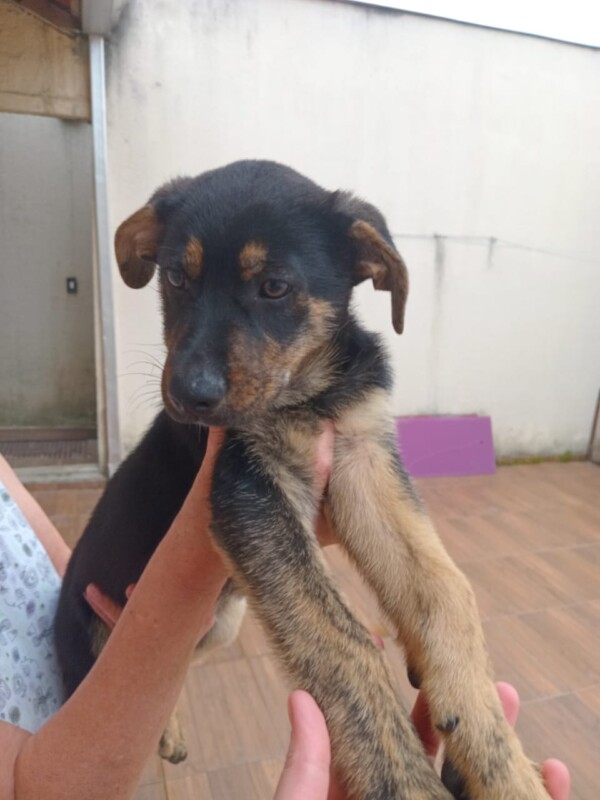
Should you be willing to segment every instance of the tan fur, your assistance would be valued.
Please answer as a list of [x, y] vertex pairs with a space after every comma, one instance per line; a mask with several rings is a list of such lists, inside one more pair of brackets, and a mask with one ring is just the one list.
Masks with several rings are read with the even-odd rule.
[[[268, 564], [269, 591], [257, 598], [254, 586], [247, 585], [242, 574], [236, 576], [274, 643], [294, 685], [311, 692], [325, 713], [329, 730], [335, 743], [334, 760], [351, 777], [350, 798], [363, 798], [369, 796], [370, 782], [369, 770], [374, 764], [372, 746], [379, 748], [379, 757], [407, 790], [402, 796], [414, 800], [448, 800], [450, 796], [436, 778], [415, 737], [408, 719], [399, 707], [387, 664], [366, 631], [349, 612], [328, 574], [314, 532], [317, 501], [312, 484], [316, 439], [321, 428], [313, 416], [275, 414], [266, 426], [247, 437], [263, 468], [285, 497], [302, 529], [302, 537], [310, 543], [311, 555], [302, 568], [291, 564], [283, 566], [279, 551], [286, 544], [269, 530], [270, 522], [266, 517], [264, 531], [254, 530], [261, 542], [258, 566]], [[349, 735], [357, 714], [376, 705], [378, 710], [377, 741], [361, 732]]]
[[359, 280], [371, 278], [375, 289], [390, 291], [392, 303], [392, 319], [394, 328], [399, 335], [403, 332], [404, 324], [404, 313], [409, 287], [408, 271], [404, 262], [399, 253], [390, 247], [372, 225], [362, 220], [356, 220], [350, 228], [350, 235], [358, 245], [358, 256], [356, 268], [356, 275]]
[[188, 241], [184, 253], [183, 260], [183, 264], [185, 271], [189, 278], [196, 279], [200, 276], [202, 269], [203, 257], [204, 253], [202, 244], [197, 237], [192, 236]]
[[225, 597], [221, 597], [219, 601], [215, 623], [211, 629], [198, 645], [194, 653], [194, 663], [202, 663], [215, 650], [229, 645], [237, 638], [246, 610], [247, 604], [246, 597], [236, 593]]
[[[492, 678], [474, 597], [468, 583], [447, 554], [394, 455], [394, 428], [387, 393], [373, 389], [366, 398], [336, 420], [335, 454], [327, 500], [341, 543], [377, 594], [382, 607], [397, 628], [399, 640], [429, 700], [432, 722], [444, 732], [447, 756], [463, 776], [471, 800], [548, 800], [538, 775], [524, 755], [520, 743], [504, 719]], [[278, 555], [287, 542], [272, 530], [275, 523], [283, 531], [290, 523], [283, 519], [254, 522], [259, 549], [243, 556], [245, 571], [254, 575], [268, 563], [266, 590], [237, 576], [278, 651], [294, 685], [311, 692], [324, 711], [333, 742], [335, 762], [349, 778], [349, 797], [367, 798], [374, 778], [369, 769], [386, 765], [402, 800], [439, 800], [451, 797], [430, 770], [408, 721], [399, 708], [386, 664], [362, 627], [346, 609], [323, 564], [313, 530], [317, 501], [311, 483], [319, 425], [317, 418], [302, 409], [276, 414], [245, 436], [265, 472], [280, 491], [301, 530], [296, 535], [310, 545], [310, 554], [291, 564]], [[361, 711], [375, 708], [378, 753], [375, 757], [368, 724], [349, 733]], [[289, 554], [300, 545], [289, 540]]]
[[177, 709], [177, 707], [172, 713], [163, 732], [159, 743], [158, 752], [161, 758], [170, 762], [176, 765], [187, 758], [187, 748]]
[[400, 642], [405, 646], [409, 665], [416, 673], [429, 701], [432, 723], [443, 730], [451, 720], [459, 719], [455, 731], [446, 735], [446, 754], [465, 778], [471, 800], [542, 800], [545, 796], [538, 777], [524, 756], [519, 741], [505, 721], [494, 685], [473, 592], [465, 578], [447, 555], [429, 519], [425, 515], [408, 482], [402, 482], [386, 442], [394, 433], [388, 398], [383, 391], [374, 391], [367, 400], [337, 420], [334, 464], [329, 491], [332, 514], [340, 539], [361, 573], [376, 592], [384, 611], [396, 626]]
[[115, 253], [121, 274], [126, 284], [132, 288], [140, 288], [147, 284], [154, 274], [155, 268], [157, 245], [163, 229], [157, 218], [154, 208], [149, 204], [140, 209], [121, 224], [117, 230], [115, 237]]
[[[213, 488], [214, 535], [236, 579], [260, 618], [294, 685], [311, 692], [324, 712], [331, 737], [335, 767], [347, 781], [348, 797], [358, 800], [449, 800], [450, 796], [430, 767], [406, 713], [400, 706], [385, 662], [367, 633], [348, 610], [327, 571], [313, 531], [318, 500], [313, 484], [314, 457], [321, 412], [337, 416], [334, 460], [326, 508], [349, 555], [375, 591], [406, 652], [408, 665], [427, 695], [433, 723], [444, 732], [447, 755], [465, 781], [470, 800], [548, 800], [540, 780], [505, 721], [495, 689], [472, 589], [445, 551], [396, 456], [393, 420], [386, 391], [369, 390], [349, 407], [335, 398], [345, 390], [336, 370], [335, 331], [331, 331], [332, 307], [324, 301], [301, 294], [294, 300], [309, 316], [291, 342], [255, 340], [232, 320], [228, 338], [227, 395], [223, 403], [239, 414], [231, 448], [252, 471], [252, 487], [231, 503], [229, 493], [219, 499], [219, 480]], [[370, 278], [376, 289], [391, 291], [394, 329], [402, 333], [409, 278], [403, 259], [390, 244], [384, 220], [375, 208], [344, 193], [337, 193], [334, 207], [354, 220], [347, 230], [354, 261], [354, 282]], [[160, 227], [150, 205], [129, 218], [117, 232], [117, 257], [124, 279], [131, 286], [141, 286], [151, 278]], [[200, 656], [238, 631], [244, 603], [226, 593], [220, 602], [215, 629], [201, 642]], [[270, 263], [267, 244], [255, 240], [247, 242], [238, 254], [241, 279], [249, 282]], [[168, 386], [172, 356], [187, 333], [171, 322], [165, 336], [169, 351], [162, 387]], [[202, 243], [192, 238], [185, 249], [184, 263], [196, 276], [202, 268]], [[163, 742], [167, 757], [178, 758], [182, 751], [178, 723], [174, 721]], [[319, 396], [334, 384], [333, 398], [319, 408]], [[155, 197], [186, 186], [179, 183], [162, 189]], [[107, 631], [97, 630], [97, 642], [100, 647]], [[358, 396], [351, 386], [345, 399]]]
[[244, 280], [249, 280], [263, 270], [266, 265], [268, 254], [267, 249], [265, 245], [255, 241], [251, 241], [244, 246], [239, 255], [239, 261], [241, 268], [241, 275]]
[[310, 359], [323, 350], [329, 335], [329, 326], [332, 316], [331, 306], [323, 300], [302, 298], [298, 301], [309, 307], [309, 320], [306, 329], [289, 344], [285, 346], [274, 340], [256, 343], [250, 342], [242, 332], [233, 331], [229, 350], [227, 403], [237, 412], [266, 406], [280, 394], [284, 393], [286, 401], [296, 379], [305, 380], [310, 371]]
[[91, 623], [91, 647], [92, 653], [96, 659], [107, 642], [110, 635], [110, 628], [98, 617], [94, 616]]

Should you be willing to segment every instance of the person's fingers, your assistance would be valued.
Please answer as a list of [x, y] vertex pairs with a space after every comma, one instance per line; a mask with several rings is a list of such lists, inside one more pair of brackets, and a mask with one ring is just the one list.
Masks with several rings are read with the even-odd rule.
[[441, 738], [437, 731], [434, 729], [431, 721], [429, 707], [424, 693], [419, 691], [411, 715], [414, 726], [428, 756], [435, 757], [439, 748], [441, 742]]
[[497, 682], [496, 686], [505, 716], [511, 727], [515, 727], [519, 712], [520, 700], [517, 690], [510, 684], [503, 682]]
[[[334, 424], [330, 421], [325, 421], [322, 426], [322, 431], [317, 441], [315, 467], [314, 484], [317, 496], [321, 499], [325, 493], [329, 480], [333, 461], [334, 435]], [[316, 535], [319, 542], [322, 547], [337, 543], [337, 539], [331, 521], [328, 517], [321, 503], [316, 522]]]
[[202, 463], [194, 481], [194, 483], [182, 508], [185, 515], [190, 513], [194, 516], [205, 506], [209, 500], [212, 486], [212, 475], [216, 459], [224, 440], [226, 430], [218, 428], [210, 428], [208, 432], [208, 437], [205, 454]]
[[200, 474], [205, 474], [209, 477], [212, 476], [212, 471], [218, 454], [225, 438], [225, 429], [219, 428], [210, 428], [209, 430], [206, 451], [200, 470]]
[[323, 715], [313, 698], [304, 691], [295, 691], [290, 696], [288, 710], [292, 728], [290, 743], [285, 765], [275, 795], [275, 800], [327, 800], [330, 778], [330, 749], [329, 736]]
[[112, 629], [116, 624], [120, 615], [122, 612], [122, 608], [110, 598], [103, 594], [95, 584], [89, 584], [86, 588], [84, 594], [86, 600], [95, 613]]
[[315, 530], [316, 536], [321, 546], [324, 547], [338, 543], [338, 539], [336, 535], [335, 530], [331, 521], [322, 505], [317, 516]]
[[327, 420], [322, 424], [322, 432], [317, 441], [314, 484], [318, 496], [321, 497], [325, 492], [329, 479], [333, 462], [334, 435], [334, 426], [332, 422]]
[[542, 763], [542, 774], [546, 788], [552, 800], [569, 800], [571, 783], [568, 769], [564, 763], [555, 759], [548, 759]]
[[[549, 794], [552, 800], [569, 800], [570, 788], [570, 776], [567, 767], [560, 761], [553, 759], [548, 759], [542, 765], [542, 775]], [[520, 704], [520, 700], [517, 690], [511, 684], [500, 682], [496, 684], [506, 718], [511, 726], [515, 726], [518, 716]]]

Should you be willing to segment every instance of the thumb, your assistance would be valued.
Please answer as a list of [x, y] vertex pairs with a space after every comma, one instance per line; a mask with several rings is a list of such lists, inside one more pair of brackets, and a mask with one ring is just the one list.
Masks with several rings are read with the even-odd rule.
[[273, 800], [327, 800], [330, 777], [330, 748], [329, 737], [324, 717], [313, 698], [304, 691], [294, 691], [289, 698], [288, 711], [292, 728], [289, 748], [283, 771]]
[[316, 449], [315, 475], [314, 484], [317, 496], [321, 498], [325, 492], [329, 480], [333, 462], [333, 455], [335, 436], [335, 431], [333, 423], [330, 420], [323, 422], [321, 432], [317, 440]]

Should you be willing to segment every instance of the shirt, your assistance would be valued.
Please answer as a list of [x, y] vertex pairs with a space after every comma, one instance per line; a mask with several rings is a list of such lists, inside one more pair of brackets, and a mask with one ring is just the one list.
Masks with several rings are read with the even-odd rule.
[[53, 624], [61, 586], [61, 580], [44, 548], [19, 508], [0, 481], [0, 720], [8, 722], [32, 733], [36, 732], [64, 702], [64, 693], [53, 640]]

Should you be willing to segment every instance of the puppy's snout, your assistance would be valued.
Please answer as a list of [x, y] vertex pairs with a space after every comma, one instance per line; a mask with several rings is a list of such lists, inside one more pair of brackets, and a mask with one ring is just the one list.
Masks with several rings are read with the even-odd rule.
[[214, 410], [224, 398], [226, 393], [226, 382], [224, 376], [218, 372], [204, 371], [193, 375], [173, 375], [169, 385], [169, 397], [175, 409], [180, 413], [185, 413], [189, 415], [200, 415]]

